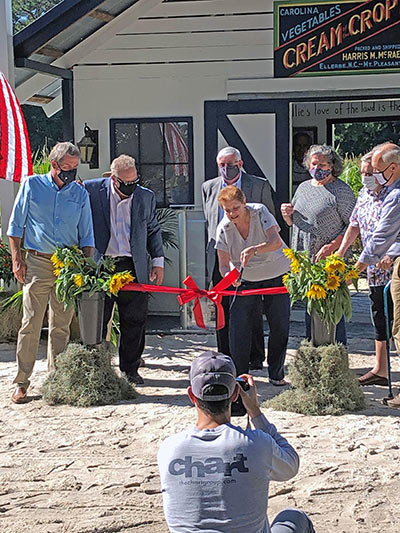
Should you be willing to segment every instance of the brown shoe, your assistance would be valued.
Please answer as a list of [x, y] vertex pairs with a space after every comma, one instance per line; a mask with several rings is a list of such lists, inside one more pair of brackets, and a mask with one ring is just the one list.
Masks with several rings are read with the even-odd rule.
[[388, 400], [387, 399], [387, 404], [389, 407], [396, 408], [400, 408], [400, 393], [393, 398], [394, 399]]
[[388, 385], [388, 378], [373, 373], [373, 372], [369, 371], [358, 379], [359, 382], [361, 386], [377, 385], [386, 386]]
[[19, 386], [17, 386], [11, 398], [12, 402], [19, 404], [25, 403], [28, 401], [27, 394], [27, 389], [23, 387]]

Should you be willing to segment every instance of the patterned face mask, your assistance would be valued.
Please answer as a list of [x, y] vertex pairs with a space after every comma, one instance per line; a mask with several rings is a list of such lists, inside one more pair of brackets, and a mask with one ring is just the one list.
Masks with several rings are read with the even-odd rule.
[[331, 169], [327, 169], [327, 170], [317, 168], [313, 168], [308, 170], [310, 171], [309, 172], [312, 177], [318, 181], [322, 181], [330, 175], [331, 175], [332, 171]]

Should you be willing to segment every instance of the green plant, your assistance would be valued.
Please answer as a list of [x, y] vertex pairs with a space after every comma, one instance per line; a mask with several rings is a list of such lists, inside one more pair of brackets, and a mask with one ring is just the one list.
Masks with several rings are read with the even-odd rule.
[[115, 267], [113, 258], [109, 257], [104, 257], [100, 263], [96, 263], [93, 258], [85, 257], [80, 249], [76, 246], [62, 248], [57, 248], [51, 259], [54, 266], [54, 272], [57, 277], [56, 286], [56, 293], [58, 300], [64, 302], [66, 306], [76, 305], [77, 297], [83, 292], [95, 293], [103, 291], [109, 294], [117, 294], [122, 287], [134, 279], [128, 271], [113, 273]]
[[264, 403], [264, 406], [279, 410], [291, 411], [308, 415], [338, 415], [346, 411], [361, 410], [365, 405], [364, 395], [358, 383], [348, 365], [348, 354], [343, 344], [337, 344], [315, 347], [308, 341], [303, 341], [296, 354], [294, 361], [289, 367], [289, 376], [293, 388], [284, 392]]
[[2, 279], [6, 285], [13, 279], [12, 265], [12, 261], [11, 254], [9, 250], [8, 246], [0, 237], [0, 280]]
[[45, 144], [41, 149], [37, 149], [32, 155], [33, 174], [46, 174], [50, 172], [51, 166], [50, 162], [48, 158], [49, 152], [47, 145]]
[[354, 193], [357, 198], [359, 193], [363, 186], [361, 177], [361, 173], [360, 169], [361, 165], [361, 155], [357, 156], [351, 155], [353, 156], [346, 155], [344, 162], [344, 169], [340, 176], [340, 180], [341, 179], [350, 186]]
[[117, 376], [111, 364], [112, 353], [103, 346], [99, 349], [89, 349], [79, 344], [69, 344], [65, 351], [57, 356], [57, 368], [46, 380], [42, 388], [43, 397], [44, 401], [52, 405], [65, 404], [84, 407], [109, 404], [124, 400], [129, 400], [137, 397], [136, 391], [125, 378]]
[[288, 248], [283, 250], [285, 254], [291, 261], [291, 271], [283, 277], [283, 281], [290, 295], [292, 305], [299, 300], [307, 301], [307, 310], [309, 314], [314, 310], [319, 314], [322, 320], [326, 323], [338, 324], [344, 314], [349, 321], [352, 314], [352, 307], [349, 289], [347, 283], [358, 279], [358, 271], [353, 267], [347, 265], [344, 259], [334, 254], [316, 262], [312, 262], [307, 251], [298, 252]]
[[168, 208], [157, 208], [156, 211], [157, 218], [159, 223], [161, 227], [161, 233], [163, 244], [166, 249], [170, 247], [177, 249], [179, 248], [178, 243], [177, 237], [178, 225], [177, 216], [176, 212], [172, 209]]

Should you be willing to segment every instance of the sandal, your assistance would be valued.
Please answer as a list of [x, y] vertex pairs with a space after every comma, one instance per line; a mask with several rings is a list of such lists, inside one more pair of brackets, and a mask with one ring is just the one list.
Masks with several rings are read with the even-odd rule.
[[359, 382], [361, 386], [377, 385], [386, 386], [388, 385], [388, 378], [373, 373], [373, 372], [369, 371], [358, 379]]
[[289, 383], [284, 379], [280, 380], [276, 380], [271, 378], [269, 378], [269, 383], [273, 385], [274, 386], [279, 386], [277, 387], [289, 385]]

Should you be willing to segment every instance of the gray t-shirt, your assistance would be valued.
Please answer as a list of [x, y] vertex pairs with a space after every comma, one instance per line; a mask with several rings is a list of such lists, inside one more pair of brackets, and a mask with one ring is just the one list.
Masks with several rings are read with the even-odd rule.
[[299, 465], [298, 455], [289, 443], [277, 432], [276, 428], [262, 415], [252, 420], [256, 430], [248, 429], [244, 430], [229, 423], [221, 425], [214, 429], [199, 430], [195, 427], [168, 438], [160, 446], [158, 458], [165, 516], [171, 533], [190, 533], [200, 531], [204, 533], [269, 533], [270, 529], [267, 517], [268, 494], [269, 480], [285, 481], [296, 475]]
[[294, 207], [293, 220], [292, 248], [298, 251], [308, 251], [311, 258], [315, 256], [322, 246], [328, 244], [339, 235], [344, 233], [348, 225], [351, 214], [356, 202], [354, 194], [350, 187], [340, 179], [336, 179], [332, 182], [323, 186], [315, 186], [311, 180], [301, 183], [297, 189], [292, 201]]
[[[215, 248], [229, 253], [231, 268], [235, 267], [240, 270], [240, 254], [245, 248], [258, 245], [267, 241], [265, 231], [275, 225], [279, 230], [279, 225], [274, 217], [263, 204], [251, 203], [246, 205], [250, 212], [250, 227], [248, 237], [244, 240], [234, 223], [230, 221], [226, 214], [217, 227], [216, 243]], [[275, 251], [260, 253], [250, 259], [248, 265], [244, 268], [242, 279], [249, 281], [260, 281], [277, 277], [287, 272], [290, 266], [290, 262], [284, 255], [282, 251], [283, 247]]]

